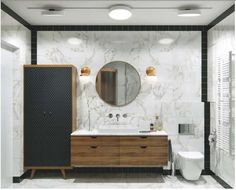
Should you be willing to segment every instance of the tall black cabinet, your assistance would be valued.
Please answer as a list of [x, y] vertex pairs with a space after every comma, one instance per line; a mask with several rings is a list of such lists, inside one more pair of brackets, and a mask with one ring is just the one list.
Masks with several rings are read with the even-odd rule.
[[24, 68], [24, 165], [26, 169], [32, 169], [31, 178], [37, 169], [61, 169], [63, 175], [65, 178], [65, 169], [66, 169], [71, 167], [70, 160], [70, 135], [76, 126], [76, 85], [77, 75], [76, 68], [71, 65], [25, 65]]

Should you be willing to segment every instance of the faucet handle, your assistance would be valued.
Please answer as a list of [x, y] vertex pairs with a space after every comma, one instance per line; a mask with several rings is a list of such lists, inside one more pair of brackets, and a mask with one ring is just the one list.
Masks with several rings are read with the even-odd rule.
[[113, 116], [113, 114], [111, 113], [107, 116], [110, 118], [114, 117]]
[[128, 115], [125, 113], [124, 115], [123, 113], [123, 118], [127, 118]]

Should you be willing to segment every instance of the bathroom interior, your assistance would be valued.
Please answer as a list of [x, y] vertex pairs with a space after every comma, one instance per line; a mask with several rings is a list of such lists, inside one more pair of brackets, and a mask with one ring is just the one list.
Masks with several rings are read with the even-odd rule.
[[170, 1], [148, 0], [121, 0], [1, 0], [1, 188], [162, 188], [235, 188], [235, 87], [235, 2], [230, 0], [226, 1], [190, 0]]

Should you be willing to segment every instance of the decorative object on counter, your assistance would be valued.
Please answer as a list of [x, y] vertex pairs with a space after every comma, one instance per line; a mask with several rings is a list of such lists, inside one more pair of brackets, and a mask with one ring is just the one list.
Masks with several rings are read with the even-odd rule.
[[156, 116], [156, 120], [155, 125], [156, 130], [161, 131], [163, 128], [161, 120], [159, 116]]
[[90, 68], [88, 67], [85, 67], [81, 68], [81, 75], [79, 76], [89, 76], [91, 72]]
[[150, 125], [150, 131], [154, 131], [154, 124], [152, 122]]
[[130, 103], [136, 98], [139, 93], [141, 86], [141, 82], [139, 74], [135, 68], [130, 64], [122, 61], [114, 61], [105, 65], [101, 68], [97, 74], [96, 79], [96, 90], [100, 98], [105, 102], [113, 106], [124, 106]]
[[153, 66], [149, 66], [148, 68], [147, 66], [146, 72], [147, 76], [156, 76], [156, 70]]

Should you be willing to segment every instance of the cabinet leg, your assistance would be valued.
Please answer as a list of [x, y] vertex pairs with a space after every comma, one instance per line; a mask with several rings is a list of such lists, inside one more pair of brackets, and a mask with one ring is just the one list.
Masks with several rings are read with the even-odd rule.
[[31, 173], [30, 179], [33, 179], [34, 175], [35, 175], [36, 169], [33, 169], [32, 168]]
[[66, 176], [65, 169], [61, 169], [61, 172], [64, 179], [66, 179]]

